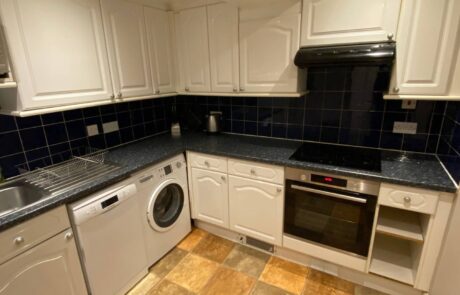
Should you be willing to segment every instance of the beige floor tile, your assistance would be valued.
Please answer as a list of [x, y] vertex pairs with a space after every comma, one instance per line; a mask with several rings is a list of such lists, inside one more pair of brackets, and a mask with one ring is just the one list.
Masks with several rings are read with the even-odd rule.
[[196, 293], [191, 292], [186, 289], [171, 282], [167, 280], [163, 280], [162, 282], [152, 289], [150, 291], [147, 295], [192, 295]]
[[304, 295], [323, 294], [346, 295], [354, 295], [355, 285], [352, 283], [347, 281], [331, 275], [314, 270], [310, 270], [307, 279], [305, 286]]
[[373, 289], [358, 285], [355, 288], [355, 295], [387, 295], [387, 294]]
[[277, 287], [258, 281], [255, 286], [251, 295], [291, 295], [293, 294]]
[[201, 294], [206, 295], [244, 295], [249, 294], [252, 288], [256, 281], [256, 279], [248, 276], [240, 272], [224, 267], [220, 267], [210, 281], [206, 286]]
[[229, 254], [223, 264], [245, 274], [258, 278], [262, 272], [267, 262], [271, 255], [240, 245], [236, 245], [233, 250]]
[[137, 283], [137, 285], [128, 292], [127, 295], [144, 295], [148, 293], [148, 291], [152, 289], [161, 279], [161, 278], [156, 275], [152, 273], [148, 273], [141, 281]]
[[177, 246], [179, 248], [186, 251], [191, 251], [202, 239], [208, 235], [208, 233], [200, 229], [196, 228], [194, 228], [191, 233], [180, 242]]
[[218, 264], [214, 262], [196, 255], [190, 254], [189, 253], [166, 277], [168, 280], [185, 288], [190, 291], [197, 293], [207, 284], [209, 280], [214, 274], [218, 268]]
[[231, 251], [235, 244], [228, 240], [212, 235], [208, 235], [193, 249], [193, 253], [214, 261], [219, 262], [217, 263], [222, 263]]
[[305, 277], [308, 273], [309, 270], [305, 267], [275, 257], [271, 257], [264, 270], [260, 277], [260, 281], [270, 284], [292, 293], [297, 294], [301, 294], [305, 283], [306, 277]]
[[154, 274], [161, 278], [165, 277], [187, 254], [188, 252], [185, 251], [181, 249], [175, 248], [174, 249], [164, 256], [164, 257], [151, 267], [149, 271]]

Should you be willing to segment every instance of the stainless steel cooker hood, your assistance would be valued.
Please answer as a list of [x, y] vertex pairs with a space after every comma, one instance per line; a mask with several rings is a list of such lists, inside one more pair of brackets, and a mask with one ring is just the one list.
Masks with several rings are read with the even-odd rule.
[[392, 65], [396, 54], [396, 43], [392, 42], [386, 42], [384, 43], [371, 43], [363, 44], [341, 45], [314, 47], [306, 47], [300, 48], [295, 57], [294, 63], [300, 68], [304, 68], [312, 66], [355, 65]]

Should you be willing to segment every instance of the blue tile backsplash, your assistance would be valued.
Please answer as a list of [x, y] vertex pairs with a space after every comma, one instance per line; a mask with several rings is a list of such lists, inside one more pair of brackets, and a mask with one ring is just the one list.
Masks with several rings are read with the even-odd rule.
[[[174, 100], [170, 98], [155, 99], [81, 109], [22, 118], [10, 116], [0, 115], [0, 163], [5, 177], [10, 177], [18, 174], [18, 167], [25, 169], [32, 170], [36, 168], [58, 163], [68, 159], [73, 155], [80, 155], [86, 152], [88, 147], [103, 149], [169, 130], [171, 114], [171, 106]], [[101, 124], [112, 121], [118, 121], [119, 131], [103, 134]], [[86, 126], [94, 124], [98, 125], [99, 135], [87, 136]]]
[[438, 154], [443, 163], [458, 184], [460, 181], [460, 102], [448, 102], [446, 108], [444, 118], [443, 126], [438, 149]]
[[[182, 126], [192, 126], [191, 129], [203, 129], [202, 119], [208, 111], [221, 110], [223, 114], [225, 132], [312, 141], [429, 153], [436, 153], [446, 102], [418, 101], [415, 110], [406, 110], [401, 108], [401, 101], [383, 101], [383, 91], [388, 88], [390, 73], [387, 67], [341, 67], [339, 68], [314, 68], [309, 70], [307, 83], [310, 93], [300, 98], [231, 98], [188, 96], [180, 96], [176, 97], [178, 113], [182, 119]], [[412, 135], [393, 134], [394, 121], [418, 122], [417, 134]]]

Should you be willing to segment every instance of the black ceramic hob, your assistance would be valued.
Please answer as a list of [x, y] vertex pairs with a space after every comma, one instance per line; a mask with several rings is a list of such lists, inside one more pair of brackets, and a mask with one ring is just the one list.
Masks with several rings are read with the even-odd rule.
[[300, 161], [316, 163], [336, 166], [353, 169], [365, 170], [375, 172], [381, 172], [381, 150], [375, 149], [346, 146], [318, 143], [303, 143], [289, 159]]

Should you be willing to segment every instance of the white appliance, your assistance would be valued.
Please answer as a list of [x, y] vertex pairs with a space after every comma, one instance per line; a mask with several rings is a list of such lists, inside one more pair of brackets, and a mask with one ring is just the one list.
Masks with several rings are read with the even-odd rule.
[[141, 278], [147, 274], [147, 259], [143, 233], [143, 228], [138, 206], [136, 185], [128, 180], [114, 186], [75, 203], [69, 207], [78, 242], [88, 287], [91, 293], [95, 295], [106, 295], [123, 294], [138, 282]]
[[143, 223], [145, 242], [149, 265], [153, 264], [178, 244], [191, 230], [191, 224], [187, 180], [186, 162], [183, 154], [175, 157], [156, 165], [152, 168], [146, 169], [136, 174], [136, 184], [139, 190], [138, 197], [140, 214], [143, 218]]

